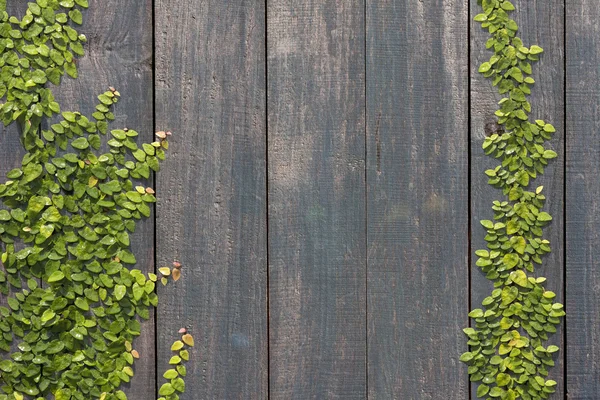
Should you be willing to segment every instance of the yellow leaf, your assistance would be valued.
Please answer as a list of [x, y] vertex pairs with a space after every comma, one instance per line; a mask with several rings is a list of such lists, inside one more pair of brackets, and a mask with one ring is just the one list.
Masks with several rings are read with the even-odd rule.
[[178, 281], [181, 277], [181, 270], [179, 269], [174, 269], [172, 272], [173, 279], [174, 281]]
[[184, 343], [181, 341], [175, 341], [171, 347], [172, 352], [173, 351], [177, 351], [183, 348], [184, 347]]
[[192, 347], [194, 346], [194, 338], [189, 334], [184, 334], [182, 338], [183, 342], [189, 346]]

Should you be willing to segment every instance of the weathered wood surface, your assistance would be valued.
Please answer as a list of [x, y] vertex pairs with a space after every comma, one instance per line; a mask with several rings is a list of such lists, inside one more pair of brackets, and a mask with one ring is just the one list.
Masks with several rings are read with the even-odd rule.
[[309, 0], [270, 0], [267, 8], [268, 34], [269, 212], [270, 276], [269, 294], [270, 308], [270, 394], [272, 399], [364, 399], [366, 395], [366, 315], [365, 305], [366, 243], [365, 228], [364, 1], [325, 2]]
[[597, 2], [592, 0], [568, 0], [566, 9], [567, 83], [567, 122], [566, 217], [566, 234], [568, 240], [566, 244], [567, 266], [566, 288], [567, 334], [567, 388], [569, 399], [586, 400], [597, 399], [600, 392], [600, 313], [600, 269], [598, 263], [600, 255], [600, 181], [598, 174], [600, 162], [600, 72], [597, 67], [600, 60], [600, 9]]
[[[64, 78], [59, 88], [54, 89], [55, 95], [63, 111], [78, 111], [90, 117], [99, 101], [96, 97], [113, 85], [121, 94], [121, 99], [114, 109], [115, 119], [110, 128], [115, 129], [129, 128], [140, 132], [139, 142], [153, 142], [153, 75], [152, 4], [152, 0], [104, 0], [101, 5], [97, 2], [90, 2], [90, 8], [84, 12], [84, 24], [79, 30], [86, 35], [88, 42], [85, 46], [86, 55], [78, 61], [79, 75], [77, 79]], [[155, 399], [155, 335], [154, 312], [151, 310], [151, 319], [143, 323], [141, 336], [135, 340], [134, 345], [142, 357], [134, 364], [135, 377], [124, 391], [135, 399]], [[132, 247], [138, 262], [136, 268], [148, 272], [154, 272], [154, 217], [139, 222], [135, 232], [132, 236]], [[153, 187], [151, 180], [142, 184]]]
[[187, 399], [266, 399], [268, 390], [267, 313], [266, 192], [266, 138], [265, 3], [255, 0], [184, 2], [177, 0], [159, 0], [155, 2], [156, 28], [156, 128], [174, 131], [169, 153], [157, 180], [159, 202], [157, 210], [157, 254], [160, 265], [169, 265], [176, 259], [183, 264], [183, 278], [159, 291], [161, 299], [158, 314], [158, 367], [164, 370], [171, 355], [169, 348], [181, 326], [187, 326], [195, 336], [197, 344], [188, 367]]
[[[557, 301], [564, 301], [564, 215], [563, 211], [564, 167], [564, 22], [563, 0], [515, 0], [513, 3], [518, 10], [510, 15], [519, 25], [519, 36], [527, 47], [536, 44], [545, 49], [540, 61], [532, 64], [534, 83], [530, 100], [533, 119], [543, 119], [555, 126], [556, 132], [548, 146], [558, 152], [558, 157], [547, 166], [545, 174], [532, 181], [532, 187], [543, 186], [547, 201], [544, 209], [554, 217], [552, 223], [544, 229], [544, 237], [551, 242], [552, 252], [543, 259], [543, 264], [537, 268], [536, 275], [547, 277], [546, 288], [557, 293]], [[484, 46], [490, 34], [477, 22], [471, 21], [470, 35], [471, 41], [471, 208], [471, 252], [486, 248], [485, 230], [478, 221], [493, 218], [492, 201], [503, 199], [502, 192], [489, 186], [484, 170], [497, 166], [499, 162], [484, 154], [481, 146], [486, 135], [486, 125], [497, 121], [494, 113], [498, 108], [497, 102], [502, 98], [492, 84], [478, 72], [479, 65], [490, 58], [493, 53]], [[493, 291], [493, 285], [475, 264], [477, 257], [472, 253], [471, 272], [471, 309], [481, 307], [481, 301]], [[557, 359], [557, 364], [550, 372], [550, 378], [558, 382], [556, 398], [564, 396], [563, 364], [561, 359]], [[564, 357], [564, 325], [560, 325], [557, 333], [552, 336], [549, 343], [561, 347], [559, 358]], [[476, 1], [471, 1], [471, 16], [481, 13]], [[473, 385], [473, 398], [477, 397]]]
[[[8, 127], [4, 127], [4, 125], [0, 123], [0, 182], [5, 182], [7, 179], [6, 174], [13, 169], [21, 166], [21, 161], [25, 151], [20, 141], [20, 130], [16, 122]], [[13, 1], [8, 3], [7, 8], [7, 13], [21, 17], [27, 8], [26, 4]], [[1, 295], [0, 297], [0, 301], [4, 300]], [[2, 207], [1, 202], [0, 207]]]
[[468, 286], [467, 252], [468, 248], [468, 74], [467, 6], [463, 1], [439, 1], [428, 3], [392, 0], [368, 2], [367, 18], [368, 260], [368, 325], [369, 399], [468, 399], [468, 380], [465, 369], [458, 362], [456, 353], [467, 350], [460, 330], [467, 324]]
[[[140, 268], [150, 271], [178, 260], [183, 263], [184, 279], [160, 289], [161, 303], [157, 316], [143, 326], [143, 336], [134, 343], [143, 358], [136, 363], [136, 376], [127, 392], [132, 400], [154, 399], [170, 354], [169, 348], [181, 326], [188, 327], [196, 336], [185, 397], [192, 399], [465, 399], [470, 395], [466, 367], [457, 361], [467, 343], [460, 329], [468, 324], [467, 310], [478, 306], [493, 288], [475, 265], [474, 250], [485, 247], [480, 219], [491, 219], [491, 201], [503, 195], [488, 185], [483, 171], [497, 163], [481, 152], [486, 124], [493, 121], [499, 94], [476, 70], [492, 54], [484, 46], [488, 36], [471, 18], [480, 11], [476, 0], [415, 1], [219, 0], [108, 0], [90, 3], [82, 30], [89, 39], [78, 80], [65, 79], [55, 93], [63, 109], [91, 114], [98, 94], [114, 85], [122, 94], [113, 127], [139, 130], [143, 141], [151, 141], [155, 130], [172, 130], [171, 149], [156, 182], [158, 212], [140, 225], [133, 242]], [[555, 218], [545, 232], [554, 249], [536, 273], [548, 277], [547, 285], [567, 306], [567, 322], [551, 340], [562, 348], [550, 377], [560, 383], [555, 398], [594, 399], [600, 394], [598, 273], [596, 263], [600, 221], [599, 145], [596, 133], [599, 120], [600, 11], [593, 0], [514, 0], [521, 37], [527, 45], [538, 44], [546, 51], [534, 66], [533, 117], [550, 121], [558, 129], [550, 145], [559, 156], [535, 182], [545, 188], [548, 212]], [[23, 154], [16, 125], [0, 131], [0, 178], [19, 164]], [[27, 2], [8, 1], [10, 11], [21, 15]]]

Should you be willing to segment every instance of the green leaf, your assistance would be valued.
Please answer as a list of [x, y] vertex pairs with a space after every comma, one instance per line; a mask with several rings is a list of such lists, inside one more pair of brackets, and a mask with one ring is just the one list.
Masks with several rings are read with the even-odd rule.
[[115, 289], [114, 294], [116, 300], [119, 301], [125, 296], [126, 292], [126, 287], [123, 285], [116, 285]]
[[540, 47], [536, 45], [534, 45], [530, 47], [530, 54], [534, 54], [533, 55], [539, 54], [543, 52], [543, 49]]
[[505, 287], [502, 291], [501, 297], [503, 305], [507, 305], [511, 303], [517, 298], [518, 294], [518, 290], [517, 288], [513, 286], [514, 287]]
[[0, 210], [0, 221], [9, 221], [11, 220], [11, 216], [9, 212], [10, 211], [4, 210]]
[[73, 148], [81, 150], [87, 149], [89, 147], [89, 143], [87, 139], [82, 137], [73, 141], [71, 144]]
[[516, 252], [520, 254], [524, 254], [527, 244], [525, 238], [521, 237], [515, 237], [511, 239], [511, 241], [513, 248]]
[[174, 369], [168, 369], [163, 375], [164, 378], [170, 380], [175, 378], [179, 376], [178, 372]]
[[483, 310], [479, 309], [474, 309], [469, 313], [469, 317], [474, 318], [479, 318], [483, 317], [484, 313]]
[[499, 386], [505, 386], [509, 385], [512, 379], [511, 379], [510, 375], [509, 375], [505, 373], [499, 373], [496, 377], [496, 384]]
[[52, 234], [54, 230], [54, 227], [51, 225], [42, 225], [40, 228], [40, 234], [45, 238], [49, 238]]
[[184, 347], [184, 343], [181, 341], [175, 341], [171, 347], [172, 352], [173, 351], [177, 351], [183, 348]]
[[519, 270], [512, 272], [510, 276], [511, 280], [517, 284], [522, 287], [527, 287], [528, 285], [528, 281], [527, 276], [524, 271], [520, 270]]
[[482, 73], [488, 72], [491, 68], [491, 64], [489, 62], [485, 62], [481, 64], [479, 68], [479, 72]]
[[491, 221], [487, 220], [481, 220], [480, 222], [482, 226], [486, 228], [487, 229], [493, 229], [494, 225], [495, 224]]
[[79, 297], [75, 299], [75, 305], [79, 308], [84, 311], [88, 311], [89, 309], [89, 305], [86, 299], [81, 297]]
[[552, 219], [551, 215], [546, 212], [540, 212], [537, 217], [538, 221], [547, 222], [552, 220]]
[[64, 279], [65, 277], [62, 271], [55, 271], [48, 277], [48, 281], [49, 283], [53, 283], [58, 282]]
[[509, 270], [517, 266], [520, 260], [519, 256], [515, 253], [507, 253], [503, 258], [503, 263], [505, 266], [506, 270]]
[[185, 383], [183, 379], [179, 377], [177, 378], [176, 378], [172, 381], [172, 385], [175, 390], [181, 393], [185, 392]]
[[489, 386], [485, 385], [486, 384], [481, 384], [477, 389], [477, 397], [484, 397], [489, 391]]
[[510, 11], [515, 10], [515, 8], [511, 2], [507, 0], [505, 0], [501, 3], [501, 7], [503, 10]]
[[53, 319], [55, 316], [56, 315], [54, 311], [52, 310], [46, 310], [43, 314], [41, 318], [42, 323], [43, 322], [47, 322]]
[[511, 235], [517, 233], [520, 229], [520, 225], [517, 219], [513, 219], [507, 222], [507, 234]]
[[81, 25], [83, 21], [82, 15], [80, 11], [76, 9], [69, 11], [69, 13], [68, 14], [70, 19], [77, 24]]
[[159, 395], [164, 396], [168, 396], [173, 394], [174, 392], [175, 394], [175, 388], [169, 383], [164, 383], [159, 390]]
[[559, 347], [555, 345], [552, 345], [548, 347], [547, 350], [548, 353], [554, 353], [558, 351], [559, 351]]

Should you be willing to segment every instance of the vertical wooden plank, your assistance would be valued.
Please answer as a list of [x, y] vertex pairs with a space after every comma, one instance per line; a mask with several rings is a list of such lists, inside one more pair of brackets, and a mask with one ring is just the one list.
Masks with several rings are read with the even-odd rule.
[[467, 348], [460, 330], [467, 324], [468, 284], [467, 250], [468, 246], [468, 78], [467, 6], [463, 0], [438, 0], [426, 2], [395, 0], [378, 1], [369, 0], [367, 10], [368, 258], [368, 325], [369, 399], [468, 399], [467, 371], [458, 362], [459, 353]]
[[[26, 151], [23, 147], [20, 141], [20, 130], [18, 125], [16, 122], [7, 127], [1, 124], [0, 141], [0, 181], [3, 182], [7, 181], [6, 174], [12, 169], [20, 167], [22, 159]], [[10, 16], [15, 16], [20, 19], [24, 14], [27, 9], [27, 4], [23, 2], [9, 1], [6, 10]], [[2, 205], [0, 202], [0, 208]]]
[[175, 258], [183, 264], [183, 279], [162, 289], [158, 317], [158, 364], [161, 369], [167, 367], [170, 354], [169, 348], [181, 326], [187, 326], [197, 339], [188, 368], [186, 399], [267, 399], [268, 381], [266, 210], [266, 140], [265, 5], [263, 0], [205, 1], [156, 0], [156, 32], [157, 126], [174, 132], [167, 160], [158, 178], [157, 247], [159, 265], [170, 265]]
[[[20, 141], [21, 131], [16, 122], [7, 127], [1, 124], [0, 141], [0, 182], [3, 183], [9, 179], [5, 175], [13, 169], [21, 167], [21, 162], [26, 151]], [[27, 4], [17, 3], [13, 1], [7, 4], [7, 11], [9, 15], [21, 18], [27, 8]], [[8, 297], [0, 293], [0, 305], [7, 306], [7, 299], [17, 292], [19, 292], [9, 285], [9, 292]], [[16, 340], [11, 345], [13, 351], [18, 351]], [[6, 353], [2, 353], [0, 359], [6, 359], [10, 356]], [[0, 201], [0, 209], [6, 208]], [[1, 260], [0, 267], [4, 269]]]
[[270, 338], [270, 391], [272, 399], [364, 399], [366, 395], [365, 278], [366, 261], [365, 243], [364, 34], [364, 1], [269, 0], [268, 5], [268, 94], [269, 148]]
[[585, 400], [597, 399], [600, 392], [600, 366], [598, 362], [600, 356], [600, 271], [598, 267], [600, 231], [600, 180], [597, 175], [600, 162], [600, 72], [597, 67], [600, 60], [600, 8], [595, 0], [567, 0], [566, 7], [567, 80], [566, 85], [567, 100], [566, 181], [567, 293], [567, 391], [570, 399]]
[[[523, 40], [525, 46], [538, 45], [545, 49], [539, 61], [532, 64], [534, 84], [529, 100], [532, 106], [531, 118], [544, 120], [554, 125], [556, 130], [548, 146], [559, 154], [546, 168], [545, 174], [532, 181], [531, 187], [543, 186], [547, 200], [544, 210], [552, 215], [554, 221], [544, 229], [544, 238], [551, 242], [552, 252], [543, 258], [543, 264], [537, 267], [535, 275], [546, 277], [545, 289], [554, 291], [557, 295], [556, 302], [562, 302], [564, 297], [564, 212], [564, 72], [564, 0], [514, 0], [515, 11], [509, 15], [519, 26], [518, 36]], [[479, 221], [485, 219], [493, 219], [492, 201], [506, 199], [501, 191], [488, 185], [484, 171], [498, 166], [498, 161], [485, 155], [482, 149], [483, 141], [497, 119], [493, 113], [499, 108], [497, 103], [502, 97], [489, 79], [484, 78], [478, 71], [479, 65], [490, 58], [493, 52], [484, 48], [489, 36], [488, 30], [481, 29], [480, 23], [471, 20], [471, 29], [471, 177], [471, 235], [472, 251], [486, 248], [485, 231]], [[475, 264], [477, 258], [473, 253], [471, 269], [471, 308], [481, 308], [481, 301], [492, 293], [493, 285]], [[560, 399], [564, 392], [563, 376], [565, 367], [562, 361], [564, 349], [563, 324], [547, 343], [561, 347], [555, 367], [551, 368], [549, 378], [558, 382], [555, 397]], [[479, 14], [482, 8], [473, 0], [471, 4], [471, 16]], [[473, 386], [473, 399], [476, 391]]]
[[20, 133], [16, 123], [7, 128], [3, 126], [0, 135], [0, 182], [7, 182], [6, 174], [12, 169], [20, 167], [23, 156], [25, 151], [20, 141]]
[[[0, 181], [3, 182], [7, 181], [6, 175], [9, 171], [15, 168], [20, 167], [22, 159], [25, 153], [25, 150], [21, 144], [20, 139], [20, 130], [16, 122], [8, 127], [1, 126], [2, 128], [0, 134]], [[18, 17], [20, 19], [24, 14], [27, 8], [27, 4], [23, 2], [9, 1], [6, 10], [9, 15]]]
[[[75, 80], [65, 77], [60, 87], [54, 89], [55, 96], [63, 111], [79, 111], [85, 115], [90, 116], [98, 102], [97, 96], [112, 86], [121, 92], [121, 101], [115, 106], [114, 113], [116, 118], [110, 129], [129, 128], [140, 132], [139, 143], [154, 141], [153, 126], [152, 15], [152, 0], [105, 0], [101, 2], [90, 2], [90, 7], [84, 13], [84, 24], [79, 30], [87, 36], [88, 42], [85, 46], [86, 55], [78, 61], [79, 77]], [[155, 399], [155, 329], [152, 310], [151, 319], [142, 324], [142, 334], [133, 344], [142, 357], [134, 364], [135, 376], [124, 391], [134, 399]], [[138, 261], [136, 268], [148, 272], [154, 271], [154, 217], [139, 222], [135, 233], [132, 236], [132, 249]], [[152, 182], [145, 182], [147, 186], [152, 186]]]

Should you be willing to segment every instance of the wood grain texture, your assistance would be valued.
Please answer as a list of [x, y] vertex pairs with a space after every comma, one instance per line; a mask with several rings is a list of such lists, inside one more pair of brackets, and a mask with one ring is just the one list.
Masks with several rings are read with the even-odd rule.
[[598, 177], [598, 170], [600, 163], [600, 93], [598, 89], [600, 78], [598, 67], [600, 60], [600, 9], [597, 2], [589, 0], [571, 0], [566, 2], [566, 13], [567, 79], [566, 88], [567, 98], [566, 185], [567, 285], [566, 291], [567, 331], [567, 390], [569, 399], [584, 400], [597, 399], [600, 392], [600, 287], [600, 271], [598, 267], [600, 231], [600, 181]]
[[[23, 156], [27, 153], [20, 140], [21, 134], [21, 130], [17, 122], [15, 122], [7, 127], [0, 123], [0, 183], [4, 183], [8, 180], [6, 174], [14, 168], [20, 168]], [[6, 10], [10, 16], [15, 16], [21, 19], [27, 9], [27, 4], [12, 1], [8, 2]], [[0, 305], [6, 306], [8, 296], [0, 295]], [[9, 285], [9, 296], [22, 290], [16, 289]], [[13, 351], [19, 351], [17, 347], [18, 342], [16, 339], [12, 344]], [[0, 200], [0, 209], [6, 209], [6, 208]], [[26, 281], [22, 280], [23, 287], [26, 287]], [[5, 357], [0, 357], [2, 360]], [[0, 260], [0, 266], [2, 265]]]
[[174, 131], [170, 150], [163, 168], [158, 175], [157, 248], [159, 265], [170, 265], [175, 258], [183, 264], [183, 279], [160, 290], [161, 299], [158, 316], [158, 366], [164, 370], [171, 355], [169, 348], [181, 326], [187, 326], [197, 340], [188, 369], [186, 399], [267, 399], [268, 377], [266, 211], [266, 137], [265, 14], [264, 1], [253, 0], [184, 2], [177, 0], [156, 0], [156, 31], [157, 127]]
[[[20, 130], [16, 122], [7, 127], [1, 124], [0, 125], [0, 182], [5, 182], [7, 179], [6, 174], [13, 169], [21, 166], [21, 162], [23, 157], [26, 152], [20, 141]], [[7, 5], [7, 10], [8, 14], [20, 18], [24, 15], [24, 13], [27, 8], [27, 4], [22, 2], [9, 1]]]
[[[120, 129], [126, 127], [140, 132], [139, 143], [152, 141], [154, 137], [153, 129], [152, 14], [152, 0], [105, 0], [101, 2], [90, 2], [90, 8], [83, 12], [84, 25], [79, 30], [87, 36], [88, 42], [85, 46], [86, 55], [78, 61], [79, 75], [77, 79], [64, 78], [61, 86], [53, 90], [62, 111], [79, 111], [89, 117], [98, 103], [97, 96], [112, 86], [121, 92], [121, 100], [115, 107], [114, 111], [116, 119], [108, 129]], [[134, 345], [142, 357], [134, 364], [135, 376], [124, 390], [134, 400], [155, 398], [155, 339], [154, 312], [151, 310], [151, 319], [143, 323], [141, 336], [135, 340]], [[132, 236], [132, 248], [138, 262], [136, 268], [148, 272], [154, 271], [154, 216], [139, 222], [135, 232]], [[151, 180], [143, 185], [153, 186]]]
[[[518, 34], [526, 46], [540, 45], [544, 50], [539, 62], [531, 64], [535, 81], [530, 98], [532, 106], [531, 118], [544, 120], [555, 125], [556, 131], [548, 146], [556, 151], [559, 156], [546, 167], [545, 174], [532, 181], [531, 188], [542, 185], [547, 199], [544, 209], [552, 215], [554, 221], [544, 229], [544, 237], [551, 242], [552, 252], [543, 259], [543, 264], [537, 267], [535, 275], [547, 277], [546, 289], [556, 292], [558, 302], [564, 301], [564, 220], [563, 216], [564, 194], [564, 47], [563, 0], [517, 0], [512, 2], [517, 10], [510, 14], [519, 26]], [[485, 130], [486, 124], [496, 122], [495, 112], [498, 108], [497, 102], [502, 98], [490, 81], [478, 73], [479, 65], [490, 58], [493, 52], [484, 48], [490, 33], [480, 27], [480, 23], [471, 21], [471, 154], [471, 237], [472, 251], [486, 248], [485, 230], [478, 221], [493, 218], [492, 201], [505, 198], [501, 191], [488, 185], [484, 170], [498, 166], [498, 161], [485, 155], [481, 147], [486, 135]], [[481, 307], [481, 301], [493, 291], [493, 285], [475, 264], [477, 257], [472, 253], [471, 278], [471, 309]], [[564, 396], [564, 367], [562, 360], [564, 353], [564, 326], [560, 325], [548, 344], [557, 344], [561, 349], [555, 361], [557, 365], [550, 370], [550, 378], [558, 382], [556, 398]], [[471, 1], [471, 16], [480, 13], [480, 8], [475, 1]], [[475, 385], [473, 385], [473, 398], [475, 398]]]
[[467, 324], [468, 284], [467, 242], [468, 234], [468, 84], [467, 7], [464, 1], [407, 2], [402, 0], [371, 1], [367, 2], [367, 45], [368, 231], [368, 357], [370, 399], [468, 399], [467, 371], [458, 361], [459, 354], [467, 348], [460, 331]]
[[[0, 124], [0, 183], [5, 183], [8, 179], [5, 175], [14, 168], [20, 168], [22, 159], [26, 152], [20, 141], [20, 130], [16, 122], [8, 127]], [[7, 296], [0, 294], [0, 305], [7, 306]], [[21, 290], [16, 290], [9, 284], [9, 290], [11, 294], [18, 292]], [[0, 209], [7, 209], [1, 201], [0, 202]], [[15, 351], [19, 350], [14, 345]], [[0, 246], [4, 249], [4, 243]], [[0, 260], [0, 267], [3, 267]], [[0, 359], [4, 359], [4, 357], [0, 357]]]
[[270, 0], [268, 4], [268, 103], [269, 138], [270, 348], [270, 399], [364, 399], [366, 395], [365, 278], [366, 268], [365, 205], [364, 32], [364, 1]]

